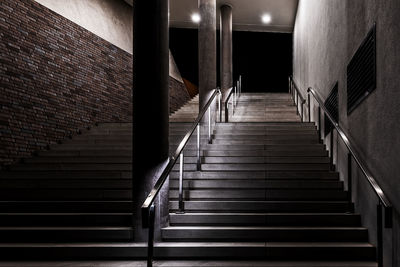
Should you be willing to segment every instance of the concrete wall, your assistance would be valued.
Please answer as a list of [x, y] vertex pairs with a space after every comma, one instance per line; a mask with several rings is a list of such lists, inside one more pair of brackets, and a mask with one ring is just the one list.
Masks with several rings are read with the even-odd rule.
[[74, 22], [80, 26], [92, 32], [102, 38], [122, 49], [132, 54], [133, 44], [133, 14], [132, 7], [123, 1], [121, 0], [38, 0], [34, 0], [39, 3]]
[[[339, 81], [339, 100], [340, 114], [339, 123], [349, 136], [363, 160], [376, 178], [379, 184], [392, 202], [394, 209], [394, 226], [392, 230], [385, 230], [384, 243], [385, 266], [400, 266], [400, 222], [399, 218], [400, 204], [400, 172], [399, 168], [400, 140], [400, 91], [398, 87], [400, 83], [400, 25], [398, 21], [400, 14], [400, 0], [300, 0], [294, 32], [294, 77], [306, 96], [306, 87], [311, 86], [317, 89], [322, 98], [326, 99], [335, 82]], [[351, 114], [347, 116], [346, 89], [346, 68], [348, 63], [375, 21], [377, 25], [377, 88]], [[353, 170], [353, 199], [356, 205], [356, 209], [362, 214], [363, 224], [369, 227], [371, 242], [376, 243], [376, 209], [377, 199], [362, 175], [358, 170]], [[347, 150], [334, 133], [334, 161], [343, 179], [347, 181]], [[316, 117], [316, 107], [312, 107], [312, 118]], [[325, 142], [329, 144], [330, 135]]]

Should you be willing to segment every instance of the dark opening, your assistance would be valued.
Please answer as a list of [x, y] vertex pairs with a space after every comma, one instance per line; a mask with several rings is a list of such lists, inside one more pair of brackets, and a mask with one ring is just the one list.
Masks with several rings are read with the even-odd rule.
[[[292, 74], [292, 34], [286, 33], [241, 32], [234, 31], [233, 34], [233, 62], [234, 80], [237, 80], [238, 76], [242, 74], [243, 92], [288, 92], [288, 76]], [[170, 48], [182, 76], [198, 86], [198, 33], [197, 29], [186, 29], [170, 28]], [[219, 83], [219, 32], [217, 32], [217, 67], [218, 85]]]

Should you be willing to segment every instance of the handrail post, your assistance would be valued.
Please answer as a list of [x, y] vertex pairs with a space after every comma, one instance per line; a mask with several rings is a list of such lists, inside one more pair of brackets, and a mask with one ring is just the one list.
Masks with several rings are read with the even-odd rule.
[[184, 158], [183, 151], [180, 155], [180, 161], [179, 178], [179, 209], [178, 213], [180, 214], [184, 213], [183, 193], [183, 181], [184, 163]]
[[352, 202], [352, 157], [351, 153], [348, 153], [348, 182], [348, 198], [349, 202]]
[[320, 143], [322, 140], [322, 136], [321, 121], [321, 109], [319, 105], [318, 108], [318, 127], [319, 139]]
[[302, 102], [301, 105], [301, 122], [304, 122], [304, 102]]
[[333, 135], [334, 131], [332, 126], [330, 134], [331, 135], [330, 138], [330, 151], [331, 149], [330, 153], [331, 151], [330, 156], [330, 163], [332, 172], [334, 170], [333, 161]]
[[230, 100], [226, 101], [225, 102], [225, 113], [224, 111], [225, 115], [225, 123], [227, 123], [229, 119], [228, 117], [229, 117], [228, 102]]
[[308, 121], [311, 122], [311, 104], [310, 97], [310, 93], [308, 93]]
[[212, 143], [211, 136], [211, 105], [208, 109], [208, 143], [210, 144]]
[[383, 235], [382, 210], [382, 204], [381, 200], [379, 200], [379, 204], [377, 206], [377, 255], [378, 267], [383, 267]]
[[155, 209], [154, 204], [152, 204], [149, 209], [149, 215], [148, 213], [149, 219], [148, 218], [149, 223], [148, 234], [148, 239], [147, 258], [147, 265], [148, 267], [152, 267], [153, 265], [153, 260], [154, 240], [154, 233], [155, 213]]
[[297, 115], [299, 115], [298, 104], [299, 93], [296, 91], [296, 107]]
[[220, 92], [218, 96], [218, 114], [219, 122], [222, 122], [222, 118], [221, 105], [221, 97], [222, 93]]
[[234, 114], [234, 108], [235, 110], [234, 103], [234, 98], [231, 98], [232, 112], [232, 117]]
[[197, 171], [200, 171], [201, 170], [201, 166], [200, 149], [200, 126], [198, 123], [197, 128]]
[[240, 92], [240, 97], [242, 93], [242, 75], [239, 76]]
[[237, 100], [237, 86], [234, 86], [234, 96], [233, 103], [234, 101], [234, 106], [236, 106]]

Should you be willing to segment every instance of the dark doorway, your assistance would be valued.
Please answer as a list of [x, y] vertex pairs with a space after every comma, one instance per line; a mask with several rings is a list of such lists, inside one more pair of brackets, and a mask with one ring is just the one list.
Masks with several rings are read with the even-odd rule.
[[[236, 80], [241, 73], [243, 80], [243, 92], [288, 92], [288, 76], [292, 74], [292, 33], [241, 32], [235, 31], [233, 34], [233, 59], [234, 79]], [[198, 86], [198, 36], [197, 29], [186, 29], [170, 28], [170, 48], [180, 71], [182, 76]], [[218, 44], [219, 42], [219, 33], [217, 33]], [[217, 59], [219, 62], [219, 54]]]

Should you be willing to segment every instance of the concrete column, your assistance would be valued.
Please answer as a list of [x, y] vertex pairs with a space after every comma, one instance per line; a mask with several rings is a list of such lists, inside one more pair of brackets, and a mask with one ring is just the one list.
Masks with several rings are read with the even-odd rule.
[[211, 93], [211, 91], [217, 87], [217, 72], [216, 65], [217, 67], [216, 59], [217, 55], [216, 46], [216, 0], [198, 0], [201, 19], [199, 26], [198, 35], [199, 59], [199, 110], [201, 110], [205, 105]]
[[[147, 231], [141, 229], [141, 218], [140, 207], [152, 188], [162, 169], [167, 164], [169, 144], [168, 136], [169, 120], [169, 74], [168, 1], [164, 0], [146, 0], [144, 1], [135, 1], [133, 6], [134, 18], [133, 71], [134, 80], [133, 87], [133, 141], [132, 145], [133, 153], [133, 191], [133, 209], [136, 213], [133, 217], [134, 237], [135, 241], [147, 241]], [[168, 194], [161, 194], [161, 198], [157, 198], [156, 207], [156, 230], [166, 222], [165, 207], [168, 211]]]
[[232, 45], [232, 7], [228, 5], [224, 5], [220, 7], [221, 11], [220, 22], [220, 71], [221, 83], [222, 99], [225, 99], [228, 89], [232, 87], [233, 83]]

